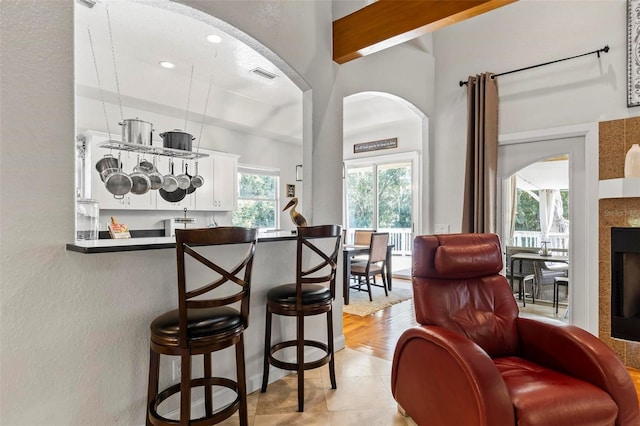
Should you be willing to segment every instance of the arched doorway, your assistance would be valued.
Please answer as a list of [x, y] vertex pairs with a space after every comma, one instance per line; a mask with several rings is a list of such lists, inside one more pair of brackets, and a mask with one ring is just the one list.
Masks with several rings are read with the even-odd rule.
[[[580, 125], [500, 136], [498, 171], [499, 195], [498, 223], [504, 224], [505, 206], [501, 189], [505, 179], [527, 165], [549, 158], [564, 154], [569, 154], [570, 215], [569, 274], [574, 285], [569, 294], [569, 310], [568, 321], [595, 334], [598, 330], [597, 235], [597, 200], [598, 188], [597, 175], [587, 174], [586, 170], [597, 169], [597, 127], [590, 125]], [[501, 238], [505, 238], [506, 232], [501, 230]]]
[[423, 151], [427, 143], [428, 118], [404, 99], [387, 93], [375, 92], [362, 92], [344, 98], [343, 153], [344, 166], [343, 213], [343, 223], [346, 230], [346, 242], [352, 241], [354, 230], [366, 228], [390, 233], [390, 242], [394, 245], [394, 272], [409, 270], [413, 235], [421, 232], [423, 220], [422, 202], [425, 191]]

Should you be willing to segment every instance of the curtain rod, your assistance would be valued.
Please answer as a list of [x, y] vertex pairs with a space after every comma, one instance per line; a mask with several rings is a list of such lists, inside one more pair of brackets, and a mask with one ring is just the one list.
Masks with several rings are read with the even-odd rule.
[[[500, 76], [518, 72], [548, 65], [567, 60], [573, 59], [584, 56], [595, 54], [599, 57], [601, 52], [607, 53], [610, 49], [608, 45], [605, 45], [604, 48], [586, 53], [573, 56], [540, 64], [530, 66], [497, 74], [495, 74], [491, 77], [494, 78]], [[468, 84], [468, 81], [464, 81], [460, 80], [459, 85], [461, 87]]]

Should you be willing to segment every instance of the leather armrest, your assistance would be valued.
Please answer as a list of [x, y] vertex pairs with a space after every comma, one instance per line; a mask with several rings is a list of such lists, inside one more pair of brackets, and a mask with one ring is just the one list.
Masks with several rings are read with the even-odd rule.
[[512, 403], [505, 385], [496, 367], [490, 357], [476, 344], [460, 334], [435, 326], [421, 325], [405, 331], [398, 341], [394, 355], [391, 380], [392, 392], [396, 400], [417, 424], [455, 424], [469, 426], [492, 426], [511, 425], [515, 423]]
[[617, 404], [619, 409], [616, 425], [635, 425], [640, 424], [640, 414], [637, 396], [633, 383], [625, 366], [612, 350], [596, 337], [584, 330], [574, 326], [518, 317], [517, 321], [523, 358], [555, 370], [591, 383], [608, 392]]

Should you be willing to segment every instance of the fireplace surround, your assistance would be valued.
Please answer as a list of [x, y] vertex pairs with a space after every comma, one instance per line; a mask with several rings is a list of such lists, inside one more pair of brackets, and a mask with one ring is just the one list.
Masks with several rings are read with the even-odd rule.
[[640, 228], [612, 227], [611, 232], [611, 337], [634, 341], [640, 341]]

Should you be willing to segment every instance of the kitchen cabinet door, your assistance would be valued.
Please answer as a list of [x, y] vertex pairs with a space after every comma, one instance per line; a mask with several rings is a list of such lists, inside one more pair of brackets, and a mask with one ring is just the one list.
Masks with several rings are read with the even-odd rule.
[[[201, 149], [200, 151], [210, 156], [198, 159], [198, 172], [204, 179], [204, 185], [195, 191], [195, 210], [204, 211], [231, 211], [235, 209], [236, 205], [237, 160], [238, 156], [214, 151], [205, 150]], [[190, 166], [190, 170], [195, 170], [195, 166]]]
[[195, 191], [195, 209], [202, 211], [233, 211], [236, 206], [237, 158], [239, 158], [235, 155], [205, 150], [200, 150], [210, 156], [199, 159], [198, 168], [199, 174], [204, 177], [204, 185]]
[[215, 154], [213, 157], [213, 168], [214, 182], [213, 189], [214, 193], [213, 204], [214, 210], [223, 211], [232, 211], [236, 209], [237, 191], [237, 156], [226, 154]]
[[[200, 211], [210, 211], [214, 210], [214, 181], [213, 164], [214, 160], [212, 151], [205, 150], [201, 149], [200, 152], [208, 154], [210, 156], [198, 159], [198, 174], [202, 176], [204, 180], [204, 184], [194, 192], [195, 204], [194, 209]], [[195, 174], [195, 162], [193, 162], [193, 170]]]

